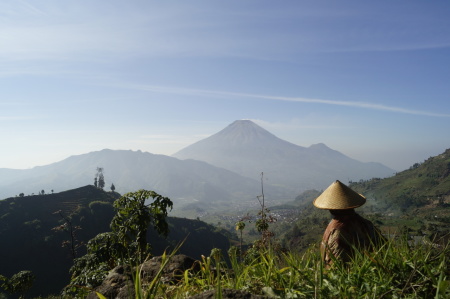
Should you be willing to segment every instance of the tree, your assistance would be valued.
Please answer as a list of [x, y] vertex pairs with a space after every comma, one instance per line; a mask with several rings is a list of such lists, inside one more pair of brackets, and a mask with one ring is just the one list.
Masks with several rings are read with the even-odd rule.
[[115, 187], [113, 183], [110, 188], [112, 192], [115, 192]]
[[105, 181], [104, 178], [103, 173], [100, 173], [99, 176], [98, 183], [98, 187], [103, 190], [105, 185]]
[[[168, 211], [173, 205], [172, 201], [168, 198], [160, 195], [153, 191], [142, 190], [125, 194], [113, 203], [116, 210], [116, 214], [111, 222], [111, 226], [112, 232], [102, 233], [90, 240], [87, 245], [87, 254], [74, 260], [74, 264], [70, 270], [72, 274], [72, 279], [70, 285], [63, 291], [67, 294], [74, 292], [83, 291], [76, 286], [82, 285], [91, 288], [99, 285], [109, 271], [119, 264], [124, 264], [137, 265], [143, 262], [150, 252], [151, 246], [147, 242], [146, 234], [150, 225], [154, 227], [158, 233], [168, 236], [169, 228], [166, 219]], [[153, 201], [149, 203], [151, 197]]]
[[103, 172], [103, 168], [101, 167], [97, 167], [97, 173], [94, 181], [94, 185], [99, 188], [103, 190], [104, 186], [105, 186], [105, 182]]
[[78, 241], [76, 234], [77, 230], [81, 230], [81, 226], [74, 226], [71, 221], [70, 217], [65, 216], [61, 210], [55, 212], [52, 214], [59, 214], [60, 216], [64, 221], [64, 223], [56, 227], [52, 228], [52, 230], [59, 232], [59, 231], [63, 231], [68, 232], [70, 239], [68, 240], [64, 240], [62, 243], [62, 247], [66, 247], [69, 248], [70, 254], [73, 260], [74, 259], [75, 259], [77, 255], [77, 251], [83, 244], [84, 243]]
[[261, 209], [257, 215], [261, 218], [256, 221], [255, 225], [257, 229], [261, 234], [261, 245], [265, 246], [266, 245], [270, 245], [270, 239], [274, 236], [273, 232], [269, 231], [269, 224], [275, 222], [276, 222], [276, 218], [270, 214], [270, 210], [266, 208], [263, 184], [263, 171], [261, 174], [261, 195], [257, 196]]
[[[168, 209], [172, 209], [173, 205], [172, 201], [168, 198], [160, 195], [153, 191], [143, 190], [138, 190], [140, 191], [127, 193], [119, 199], [114, 202], [117, 213], [114, 217], [111, 223], [111, 228], [117, 235], [118, 239], [125, 247], [130, 249], [130, 257], [134, 256], [136, 258], [135, 262], [139, 263], [143, 262], [149, 253], [151, 248], [147, 241], [147, 231], [150, 224], [160, 234], [167, 236], [169, 229], [166, 220]], [[145, 203], [149, 198], [153, 198], [153, 202]]]
[[237, 222], [236, 225], [235, 229], [240, 232], [240, 245], [239, 250], [241, 263], [242, 261], [242, 254], [243, 236], [243, 230], [245, 227], [245, 222], [241, 220]]

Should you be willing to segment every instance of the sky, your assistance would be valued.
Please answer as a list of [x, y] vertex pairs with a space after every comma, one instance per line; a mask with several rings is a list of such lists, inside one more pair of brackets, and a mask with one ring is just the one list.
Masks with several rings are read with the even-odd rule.
[[43, 1], [7, 0], [0, 3], [0, 168], [26, 169], [58, 162], [70, 156], [106, 149], [139, 150], [156, 154], [170, 155], [193, 143], [218, 132], [236, 120], [249, 119], [280, 138], [303, 147], [320, 143], [362, 162], [378, 162], [399, 171], [450, 149], [450, 1], [391, 1], [314, 1], [274, 0], [180, 1], [90, 1]]

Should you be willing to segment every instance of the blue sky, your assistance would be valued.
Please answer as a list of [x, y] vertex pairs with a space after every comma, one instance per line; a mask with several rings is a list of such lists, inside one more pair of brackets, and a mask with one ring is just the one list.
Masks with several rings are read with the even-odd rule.
[[237, 119], [250, 119], [281, 138], [304, 147], [320, 142], [362, 162], [380, 162], [399, 171], [450, 148], [450, 2], [445, 1], [239, 1], [1, 1], [0, 6], [0, 136], [1, 142], [0, 168], [27, 168], [54, 163], [70, 156], [105, 149], [130, 149], [170, 155], [186, 146], [217, 132]]

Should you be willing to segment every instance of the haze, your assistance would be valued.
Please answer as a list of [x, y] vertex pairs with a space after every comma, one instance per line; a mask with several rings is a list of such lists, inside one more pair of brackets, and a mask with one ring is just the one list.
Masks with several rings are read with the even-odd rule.
[[231, 1], [135, 1], [131, 2], [117, 1], [2, 1], [0, 9], [0, 137], [2, 141], [0, 168], [26, 168], [53, 163], [74, 155], [105, 149], [130, 149], [170, 155], [195, 142], [216, 133], [236, 119], [249, 119], [283, 139], [301, 146], [321, 143], [363, 162], [380, 162], [399, 171], [449, 149], [450, 111], [450, 85], [448, 81], [450, 70], [450, 2], [393, 1]]

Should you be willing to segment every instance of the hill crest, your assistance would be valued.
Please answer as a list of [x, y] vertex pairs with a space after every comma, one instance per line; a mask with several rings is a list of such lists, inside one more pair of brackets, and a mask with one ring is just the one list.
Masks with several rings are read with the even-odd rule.
[[[120, 196], [118, 193], [106, 192], [91, 185], [68, 190], [58, 193], [17, 197], [0, 200], [0, 238], [2, 242], [0, 249], [0, 263], [1, 275], [8, 277], [25, 269], [32, 271], [37, 278], [28, 296], [36, 297], [46, 295], [59, 293], [70, 281], [71, 276], [69, 270], [74, 263], [72, 253], [66, 245], [74, 246], [77, 258], [86, 253], [86, 243], [98, 234], [110, 231], [110, 224], [113, 217], [116, 212], [113, 206], [114, 200]], [[167, 238], [159, 235], [151, 225], [147, 237], [152, 246], [152, 254], [159, 255], [166, 251], [170, 252], [177, 244], [184, 243], [179, 252], [199, 259], [201, 255], [208, 255], [214, 247], [226, 251], [229, 247], [229, 239], [214, 227], [202, 221], [182, 218], [167, 217], [170, 231]], [[61, 209], [62, 213], [54, 213]]]

